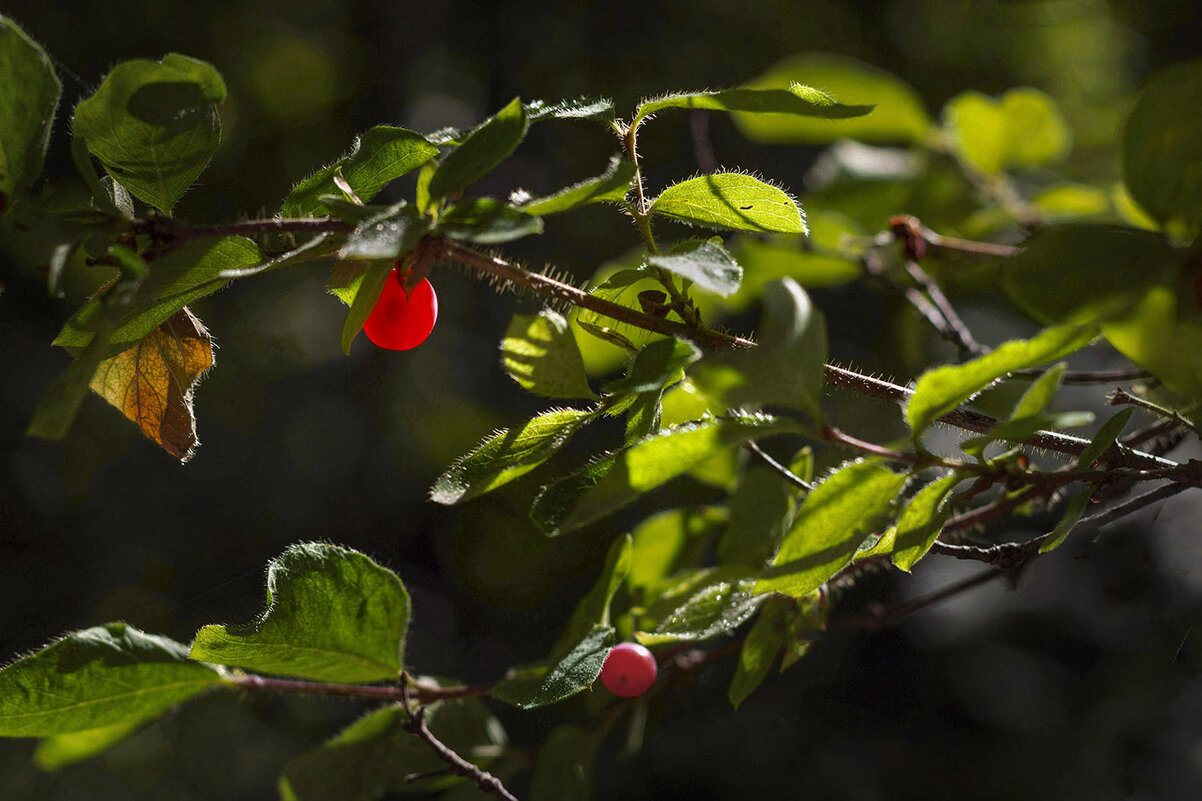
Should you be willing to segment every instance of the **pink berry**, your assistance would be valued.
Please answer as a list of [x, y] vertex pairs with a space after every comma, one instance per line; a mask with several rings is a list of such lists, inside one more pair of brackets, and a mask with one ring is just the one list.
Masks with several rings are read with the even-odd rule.
[[654, 656], [647, 648], [637, 643], [625, 642], [613, 647], [605, 659], [600, 675], [603, 684], [611, 692], [621, 697], [630, 698], [640, 696], [652, 686], [656, 678], [657, 666]]
[[364, 324], [364, 332], [371, 341], [379, 347], [392, 350], [408, 350], [421, 344], [430, 334], [437, 318], [438, 306], [437, 297], [429, 281], [424, 278], [406, 295], [400, 270], [394, 267], [385, 283], [384, 289]]

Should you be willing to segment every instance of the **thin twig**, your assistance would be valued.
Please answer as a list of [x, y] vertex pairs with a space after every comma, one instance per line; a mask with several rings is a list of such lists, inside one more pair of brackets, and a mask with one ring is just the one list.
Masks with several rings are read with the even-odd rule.
[[747, 441], [744, 446], [758, 457], [768, 466], [795, 486], [808, 492], [813, 490], [814, 486], [792, 473], [789, 469], [766, 453], [753, 441]]
[[921, 611], [995, 579], [1007, 575], [1005, 571], [994, 568], [958, 581], [940, 589], [911, 600], [887, 608], [861, 615], [851, 615], [833, 620], [831, 626], [855, 627], [879, 630], [893, 626], [909, 615]]
[[[323, 695], [394, 702], [403, 700], [405, 695], [400, 687], [389, 685], [362, 685], [316, 682], [265, 677], [252, 674], [234, 676], [229, 683], [246, 690], [298, 694]], [[417, 683], [409, 695], [426, 704], [439, 700], [487, 696], [491, 694], [491, 686], [479, 686], [439, 687]]]
[[946, 325], [938, 327], [944, 335], [952, 340], [960, 349], [963, 356], [980, 356], [990, 350], [978, 342], [936, 282], [924, 271], [914, 259], [907, 259], [905, 266], [906, 271], [922, 289], [926, 296], [937, 310]]
[[402, 675], [400, 691], [403, 695], [402, 703], [409, 718], [403, 726], [406, 730], [422, 739], [435, 753], [438, 757], [448, 764], [451, 771], [474, 782], [482, 791], [494, 794], [508, 801], [517, 801], [516, 797], [511, 794], [497, 777], [465, 759], [435, 736], [430, 730], [425, 721], [425, 706], [418, 705], [416, 709], [412, 708], [409, 693], [408, 675]]

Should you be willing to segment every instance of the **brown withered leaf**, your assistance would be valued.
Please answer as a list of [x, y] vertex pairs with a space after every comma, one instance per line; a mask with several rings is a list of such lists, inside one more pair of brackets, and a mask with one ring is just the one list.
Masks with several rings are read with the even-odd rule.
[[182, 462], [190, 459], [197, 444], [196, 425], [193, 409], [193, 391], [200, 378], [214, 363], [210, 334], [200, 321], [184, 306], [134, 346], [101, 362], [91, 381], [91, 388], [138, 426], [144, 435]]

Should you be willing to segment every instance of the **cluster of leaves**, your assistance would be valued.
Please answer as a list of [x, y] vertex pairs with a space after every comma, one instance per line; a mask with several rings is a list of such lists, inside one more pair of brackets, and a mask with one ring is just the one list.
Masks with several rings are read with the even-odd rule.
[[[33, 190], [40, 176], [61, 89], [48, 59], [12, 22], [0, 17], [0, 219], [28, 263], [46, 264], [52, 293], [67, 270], [106, 270], [100, 289], [67, 321], [55, 342], [77, 358], [47, 391], [29, 427], [34, 436], [62, 437], [90, 388], [118, 408], [169, 454], [186, 460], [196, 445], [192, 387], [213, 361], [208, 333], [186, 305], [237, 280], [311, 261], [331, 261], [330, 290], [349, 306], [340, 340], [348, 352], [397, 260], [421, 275], [448, 261], [524, 287], [569, 310], [515, 316], [501, 344], [501, 365], [522, 388], [563, 405], [491, 435], [437, 478], [430, 497], [443, 505], [506, 494], [547, 537], [567, 535], [641, 503], [648, 494], [685, 475], [716, 489], [720, 502], [660, 509], [615, 536], [595, 586], [579, 603], [550, 654], [478, 692], [404, 673], [410, 601], [397, 576], [360, 554], [330, 545], [298, 545], [270, 564], [266, 611], [248, 627], [205, 626], [189, 647], [118, 623], [74, 633], [0, 670], [0, 735], [44, 738], [37, 762], [51, 768], [96, 754], [191, 696], [218, 687], [341, 694], [388, 702], [288, 767], [279, 787], [283, 798], [369, 798], [382, 789], [474, 791], [472, 784], [424, 777], [447, 761], [438, 743], [476, 764], [464, 774], [486, 790], [485, 763], [503, 779], [528, 767], [528, 752], [512, 748], [476, 693], [524, 710], [561, 702], [590, 688], [614, 642], [634, 638], [669, 658], [737, 633], [743, 637], [729, 698], [736, 707], [766, 678], [779, 655], [782, 671], [801, 657], [826, 624], [831, 584], [866, 563], [889, 562], [907, 572], [931, 551], [984, 561], [1011, 575], [1032, 555], [1056, 547], [1080, 522], [1088, 504], [1139, 481], [1170, 480], [1175, 492], [1202, 480], [1197, 470], [1162, 458], [1156, 435], [1183, 434], [1202, 385], [1198, 234], [1202, 228], [1202, 131], [1177, 109], [1202, 95], [1202, 64], [1184, 64], [1150, 83], [1123, 131], [1123, 184], [1103, 188], [1063, 182], [1048, 170], [1072, 145], [1053, 100], [1030, 88], [992, 98], [971, 92], [951, 99], [936, 123], [903, 81], [832, 56], [789, 60], [743, 88], [667, 95], [642, 102], [624, 122], [608, 101], [512, 102], [475, 128], [426, 134], [386, 125], [366, 130], [341, 158], [297, 183], [273, 219], [198, 227], [174, 219], [172, 210], [218, 148], [224, 84], [213, 66], [181, 55], [120, 63], [74, 112], [70, 149], [89, 192], [85, 202], [65, 209]], [[641, 125], [671, 109], [729, 113], [754, 142], [833, 143], [811, 175], [810, 216], [782, 187], [741, 172], [715, 170], [648, 193], [636, 144]], [[828, 365], [826, 324], [805, 290], [855, 281], [902, 295], [963, 353], [963, 362], [923, 369], [911, 390]], [[546, 217], [597, 202], [614, 205], [634, 221], [642, 246], [624, 264], [602, 268], [586, 291], [477, 250], [543, 232]], [[534, 121], [589, 120], [614, 132], [620, 150], [598, 175], [544, 197], [469, 197], [465, 192], [516, 150]], [[1089, 413], [1054, 411], [1068, 356], [1102, 339], [1145, 371], [1125, 399], [1163, 417], [1155, 433], [1122, 436], [1134, 410], [1124, 409], [1086, 440], [1048, 430], [1089, 424]], [[592, 693], [588, 727], [569, 722], [552, 732], [533, 760], [532, 798], [586, 795], [592, 757], [617, 716], [632, 706]], [[957, 251], [987, 264], [986, 289], [999, 289], [1043, 328], [990, 349], [975, 341], [939, 288]], [[891, 447], [861, 440], [832, 427], [823, 402], [830, 382], [904, 405], [905, 437]], [[1058, 523], [1038, 540], [990, 550], [953, 542], [954, 534], [998, 515], [1061, 503], [1076, 483]], [[562, 449], [584, 425], [622, 420], [616, 447], [564, 470]], [[763, 311], [756, 342], [709, 327], [707, 320], [759, 300]], [[931, 454], [927, 435], [939, 421], [977, 432], [954, 457]], [[653, 227], [658, 220], [737, 234], [659, 243]], [[388, 206], [371, 202], [392, 180], [417, 171], [415, 197]], [[1059, 470], [1031, 470], [1027, 445], [1064, 456]], [[794, 446], [783, 466], [753, 444], [770, 436]], [[987, 399], [996, 418], [964, 406], [999, 384]], [[936, 233], [898, 211], [913, 211], [953, 237]]]

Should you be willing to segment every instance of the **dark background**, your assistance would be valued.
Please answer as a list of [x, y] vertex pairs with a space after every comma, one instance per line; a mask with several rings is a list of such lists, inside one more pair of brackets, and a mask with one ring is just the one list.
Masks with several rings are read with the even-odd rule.
[[[48, 345], [73, 306], [46, 297], [42, 284], [5, 263], [0, 298], [0, 662], [64, 632], [116, 618], [185, 641], [205, 622], [245, 622], [260, 610], [264, 562], [297, 540], [329, 540], [363, 550], [399, 572], [414, 596], [411, 667], [475, 682], [494, 681], [505, 666], [542, 656], [597, 567], [614, 528], [595, 527], [570, 542], [545, 543], [519, 525], [505, 507], [485, 501], [455, 511], [428, 503], [425, 491], [444, 465], [497, 426], [513, 424], [541, 408], [497, 368], [496, 345], [512, 313], [535, 308], [452, 271], [436, 276], [442, 317], [428, 344], [408, 354], [387, 354], [359, 341], [348, 359], [337, 348], [342, 306], [324, 291], [324, 268], [315, 266], [238, 284], [193, 306], [222, 348], [196, 399], [202, 448], [183, 468], [155, 450], [103, 402], [91, 398], [65, 443], [47, 444], [21, 436], [39, 395], [68, 358]], [[68, 113], [118, 60], [180, 52], [213, 62], [228, 81], [223, 148], [177, 212], [199, 222], [272, 214], [293, 182], [345, 150], [354, 134], [382, 121], [424, 130], [482, 120], [510, 99], [609, 95], [623, 116], [643, 96], [672, 90], [737, 85], [789, 54], [816, 50], [850, 55], [898, 74], [919, 90], [933, 115], [956, 92], [1034, 85], [1058, 98], [1072, 126], [1078, 149], [1067, 170], [1085, 179], [1116, 180], [1115, 129], [1139, 84], [1159, 66], [1199, 56], [1202, 26], [1197, 4], [1170, 0], [1025, 2], [512, 2], [209, 2], [4, 2], [0, 7], [54, 56], [65, 90], [47, 170], [68, 180]], [[619, 761], [620, 733], [610, 738], [598, 770], [597, 798], [1192, 798], [1202, 786], [1202, 551], [1196, 502], [1185, 496], [1037, 561], [1016, 593], [991, 585], [883, 633], [834, 632], [794, 669], [767, 682], [736, 714], [724, 699], [733, 666], [722, 662], [655, 697], [644, 751]], [[49, 775], [28, 766], [33, 742], [0, 740], [0, 798], [268, 799], [283, 764], [357, 714], [350, 704], [256, 698], [201, 699], [99, 759]], [[536, 125], [524, 146], [479, 189], [502, 195], [520, 186], [538, 195], [600, 171], [616, 143], [586, 122]], [[511, 252], [532, 264], [553, 263], [581, 278], [637, 242], [633, 227], [609, 208], [556, 217], [543, 237], [516, 243]], [[816, 297], [833, 321], [832, 352], [902, 378], [911, 377], [876, 337], [881, 300], [855, 288]], [[801, 193], [814, 148], [752, 146], [719, 114], [709, 126], [720, 163], [761, 171]], [[687, 115], [664, 115], [640, 140], [654, 186], [696, 171]], [[895, 600], [940, 586], [972, 570], [932, 559], [911, 578], [873, 577], [845, 600]], [[536, 744], [560, 712], [512, 715], [497, 706], [515, 742]], [[964, 310], [987, 342], [1001, 341], [1014, 317], [968, 298]], [[867, 427], [895, 409], [857, 401], [852, 408]]]

